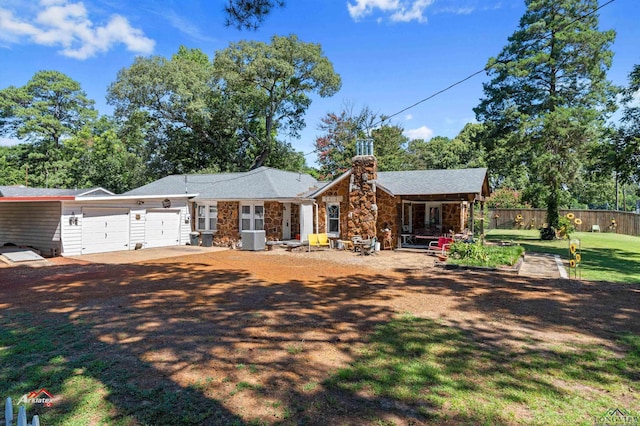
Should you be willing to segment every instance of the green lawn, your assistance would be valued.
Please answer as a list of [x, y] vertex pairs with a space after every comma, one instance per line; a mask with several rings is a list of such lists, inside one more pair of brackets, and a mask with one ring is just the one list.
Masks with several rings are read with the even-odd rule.
[[[395, 406], [425, 417], [433, 424], [471, 424], [504, 425], [510, 424], [555, 425], [593, 424], [593, 417], [604, 414], [610, 408], [632, 403], [634, 410], [637, 399], [621, 402], [619, 398], [636, 388], [636, 372], [640, 370], [640, 338], [632, 334], [621, 334], [617, 343], [622, 350], [617, 353], [598, 344], [549, 343], [543, 347], [523, 340], [520, 346], [509, 349], [477, 338], [462, 329], [445, 325], [433, 320], [406, 315], [378, 327], [369, 342], [349, 368], [341, 369], [325, 383], [329, 387], [357, 394], [370, 399], [376, 398], [398, 401]], [[637, 416], [637, 411], [629, 414]]]
[[[580, 239], [581, 254], [582, 260], [579, 273], [584, 280], [617, 282], [624, 283], [640, 283], [640, 237], [608, 233], [575, 232], [570, 238]], [[569, 240], [541, 241], [537, 230], [507, 230], [500, 229], [487, 231], [487, 240], [492, 241], [507, 240], [519, 244], [525, 248], [526, 252], [557, 254], [565, 260], [569, 260]]]

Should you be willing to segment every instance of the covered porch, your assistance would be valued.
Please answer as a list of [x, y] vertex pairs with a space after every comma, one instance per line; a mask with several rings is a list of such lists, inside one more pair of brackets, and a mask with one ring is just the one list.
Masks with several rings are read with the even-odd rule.
[[477, 230], [474, 218], [478, 210], [482, 213], [484, 202], [483, 196], [477, 201], [475, 194], [469, 194], [465, 199], [456, 199], [430, 196], [426, 195], [406, 196], [402, 197], [400, 204], [399, 225], [399, 233], [396, 244], [396, 248], [426, 249], [432, 241], [436, 241], [442, 237], [447, 237], [462, 240], [470, 240], [476, 231], [482, 232], [482, 230]]

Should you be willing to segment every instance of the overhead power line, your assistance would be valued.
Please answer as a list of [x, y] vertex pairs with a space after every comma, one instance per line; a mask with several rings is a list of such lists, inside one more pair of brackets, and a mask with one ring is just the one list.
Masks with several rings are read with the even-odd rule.
[[[477, 71], [458, 81], [426, 97], [403, 109], [382, 119], [374, 124], [374, 127], [383, 123], [383, 122], [419, 105], [463, 83], [479, 74], [486, 72], [491, 69], [491, 66], [487, 66], [482, 69]], [[559, 30], [563, 31], [573, 25], [573, 24], [593, 15], [606, 6], [614, 2], [616, 0], [609, 0], [592, 11], [573, 20]], [[549, 36], [542, 38], [543, 41], [551, 38], [550, 34]]]
[[[444, 88], [439, 90], [420, 100], [388, 116], [383, 116], [383, 118], [372, 125], [372, 129], [388, 120], [405, 112], [441, 94], [448, 91], [480, 74], [489, 71], [492, 66], [485, 66], [485, 67], [455, 82]], [[566, 29], [573, 25], [573, 24], [593, 15], [602, 9], [615, 1], [616, 0], [609, 0], [592, 11], [571, 21], [561, 28], [561, 31]], [[318, 151], [316, 150], [303, 155], [309, 155]], [[549, 35], [541, 40], [551, 39]]]

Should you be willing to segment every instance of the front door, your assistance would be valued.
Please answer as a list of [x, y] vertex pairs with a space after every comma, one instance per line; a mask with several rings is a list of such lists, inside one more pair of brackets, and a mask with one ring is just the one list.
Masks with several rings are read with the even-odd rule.
[[282, 240], [287, 240], [291, 239], [291, 203], [283, 203], [283, 212], [282, 235]]

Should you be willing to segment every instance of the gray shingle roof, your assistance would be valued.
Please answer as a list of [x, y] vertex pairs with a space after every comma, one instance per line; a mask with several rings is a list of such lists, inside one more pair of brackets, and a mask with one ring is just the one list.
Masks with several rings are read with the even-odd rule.
[[464, 193], [475, 193], [482, 194], [483, 186], [487, 173], [487, 168], [473, 168], [467, 169], [424, 170], [389, 172], [378, 172], [377, 181], [381, 186], [389, 191], [394, 195], [421, 195], [428, 194], [438, 195]]
[[101, 188], [68, 189], [46, 188], [39, 188], [27, 187], [19, 185], [20, 186], [0, 186], [0, 197], [37, 197], [46, 196], [50, 197], [63, 196], [78, 196], [84, 194], [87, 196], [98, 196], [111, 195], [113, 194]]
[[251, 171], [232, 173], [207, 174], [171, 175], [125, 193], [124, 195], [145, 195], [168, 194], [195, 193], [199, 194], [196, 199], [238, 200], [263, 199], [287, 199], [303, 197], [311, 190], [325, 184], [324, 182], [319, 182], [308, 174], [284, 171], [267, 167], [261, 167]]

